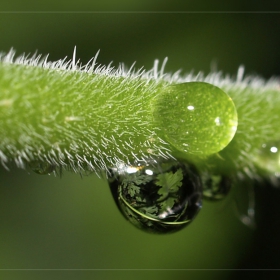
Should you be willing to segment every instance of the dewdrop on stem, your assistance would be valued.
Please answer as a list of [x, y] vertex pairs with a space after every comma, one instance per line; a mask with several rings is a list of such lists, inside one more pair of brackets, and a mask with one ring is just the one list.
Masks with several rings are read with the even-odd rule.
[[236, 133], [238, 121], [237, 112], [234, 104], [231, 98], [223, 91], [219, 88], [210, 84], [203, 82], [190, 82], [171, 85], [164, 90], [153, 102], [154, 109], [153, 112], [155, 121], [162, 130], [163, 138], [174, 146], [179, 152], [200, 156], [213, 154], [219, 152], [227, 146]]

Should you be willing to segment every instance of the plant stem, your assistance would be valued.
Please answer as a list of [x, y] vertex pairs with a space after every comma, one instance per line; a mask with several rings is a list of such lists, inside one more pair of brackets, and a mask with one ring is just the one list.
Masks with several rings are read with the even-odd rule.
[[0, 64], [0, 86], [1, 98], [0, 125], [2, 161], [6, 162], [8, 158], [13, 158], [19, 166], [34, 160], [46, 161], [52, 164], [65, 166], [70, 164], [74, 168], [80, 168], [84, 169], [86, 165], [90, 169], [104, 169], [121, 161], [129, 162], [133, 158], [146, 159], [151, 155], [169, 158], [170, 146], [155, 134], [157, 129], [153, 123], [149, 104], [150, 100], [165, 84], [137, 79], [128, 79], [121, 77], [82, 73], [78, 71], [61, 71], [30, 66], [7, 64]]
[[[75, 171], [88, 170], [99, 172], [121, 163], [131, 164], [140, 160], [180, 158], [195, 162], [202, 168], [212, 168], [224, 173], [231, 173], [248, 167], [253, 171], [260, 145], [280, 138], [278, 104], [280, 104], [278, 80], [265, 83], [260, 80], [222, 79], [217, 72], [205, 77], [169, 75], [163, 73], [164, 65], [159, 72], [157, 62], [151, 71], [125, 71], [122, 65], [117, 71], [110, 67], [96, 66], [94, 57], [93, 64], [80, 67], [75, 60], [75, 53], [72, 61], [60, 61], [53, 63], [35, 56], [31, 58], [21, 57], [14, 61], [12, 50], [8, 55], [0, 57], [0, 160], [4, 166], [12, 161], [22, 168], [27, 164], [38, 161], [71, 169]], [[226, 97], [222, 95], [215, 86], [208, 85], [199, 92], [195, 92], [191, 100], [197, 106], [186, 106], [185, 96], [173, 104], [173, 96], [186, 87], [178, 84], [197, 80], [211, 83], [223, 89], [232, 97], [238, 113], [238, 130], [233, 140], [229, 143], [234, 134], [231, 129], [236, 129], [234, 104]], [[189, 138], [179, 139], [186, 128], [180, 124], [185, 122], [185, 115], [188, 130], [193, 134]], [[214, 117], [217, 124], [209, 126], [209, 121]], [[264, 109], [264, 114], [260, 115], [258, 108]], [[188, 93], [195, 85], [189, 85]], [[233, 122], [232, 127], [228, 125]]]

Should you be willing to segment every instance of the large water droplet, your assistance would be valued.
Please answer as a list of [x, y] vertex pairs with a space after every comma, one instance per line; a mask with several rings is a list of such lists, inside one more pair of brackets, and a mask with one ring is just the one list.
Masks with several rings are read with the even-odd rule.
[[201, 181], [195, 168], [189, 164], [184, 164], [174, 161], [172, 162], [165, 162], [158, 164], [147, 164], [138, 163], [132, 166], [122, 165], [112, 168], [112, 175], [109, 179], [109, 184], [115, 201], [119, 209], [126, 219], [130, 221], [135, 226], [145, 231], [153, 233], [168, 233], [177, 231], [188, 225], [194, 218], [200, 210], [202, 203], [202, 194]]
[[223, 175], [210, 174], [207, 172], [205, 172], [201, 174], [201, 178], [203, 189], [203, 198], [205, 198], [209, 200], [216, 201], [225, 198], [228, 194], [233, 184], [232, 180], [227, 176]]
[[227, 146], [234, 136], [237, 129], [238, 120], [235, 106], [231, 98], [223, 91], [219, 88], [210, 84], [203, 82], [188, 82], [169, 86], [152, 101], [153, 113], [155, 121], [161, 129], [162, 137], [165, 139], [178, 150], [189, 154], [200, 155], [208, 155], [216, 153], [220, 151]]
[[271, 141], [273, 142], [266, 143], [261, 146], [257, 153], [255, 158], [255, 162], [260, 168], [269, 173], [273, 173], [278, 176], [280, 176], [280, 141]]
[[55, 172], [55, 166], [47, 162], [39, 161], [34, 161], [29, 163], [29, 168], [30, 166], [31, 170], [38, 174], [42, 175], [46, 175], [52, 173], [54, 170]]

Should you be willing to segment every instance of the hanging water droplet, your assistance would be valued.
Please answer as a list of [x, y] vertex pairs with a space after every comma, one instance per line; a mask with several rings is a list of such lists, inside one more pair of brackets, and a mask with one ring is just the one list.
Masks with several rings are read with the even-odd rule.
[[271, 141], [273, 142], [266, 143], [262, 145], [258, 151], [256, 156], [255, 159], [256, 164], [262, 169], [267, 172], [272, 173], [277, 173], [274, 175], [280, 176], [280, 141]]
[[229, 177], [222, 175], [216, 175], [210, 174], [207, 172], [205, 172], [201, 174], [201, 178], [203, 190], [203, 198], [205, 198], [214, 201], [222, 199], [227, 196], [229, 192], [231, 189], [233, 183], [231, 179]]
[[30, 163], [29, 162], [29, 166], [33, 172], [34, 172], [41, 175], [46, 175], [52, 173], [54, 170], [55, 172], [55, 166], [47, 162], [39, 161], [34, 161]]
[[234, 203], [233, 206], [237, 216], [243, 224], [251, 228], [255, 228], [256, 224], [255, 217], [255, 188], [257, 181], [249, 177], [245, 174], [243, 174], [240, 178], [240, 176], [236, 178], [235, 179], [235, 183], [233, 195], [234, 199]]
[[112, 168], [112, 175], [109, 179], [109, 185], [115, 201], [119, 209], [126, 219], [127, 219], [135, 226], [145, 231], [153, 233], [168, 233], [177, 231], [188, 225], [194, 218], [200, 210], [202, 203], [202, 196], [201, 181], [195, 168], [188, 164], [183, 164], [174, 161], [172, 162], [166, 162], [158, 164], [146, 164], [138, 163], [132, 166], [122, 165]]

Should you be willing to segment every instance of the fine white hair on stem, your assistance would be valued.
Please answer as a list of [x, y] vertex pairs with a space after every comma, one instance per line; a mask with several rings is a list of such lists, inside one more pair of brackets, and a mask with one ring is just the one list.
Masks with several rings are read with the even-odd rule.
[[[104, 158], [113, 166], [118, 160], [118, 155], [129, 163], [130, 158], [145, 160], [158, 157], [165, 159], [173, 158], [169, 143], [165, 143], [159, 136], [155, 143], [156, 127], [153, 131], [149, 130], [150, 119], [144, 119], [152, 112], [145, 112], [150, 108], [147, 100], [171, 84], [199, 81], [206, 82], [219, 87], [229, 94], [234, 102], [241, 120], [238, 126], [237, 134], [241, 135], [241, 140], [236, 140], [241, 148], [238, 152], [239, 162], [236, 166], [242, 166], [242, 162], [249, 165], [251, 156], [250, 141], [257, 133], [248, 134], [248, 127], [254, 128], [258, 125], [261, 136], [266, 135], [271, 135], [274, 128], [268, 124], [266, 118], [252, 117], [258, 111], [260, 98], [265, 103], [269, 100], [271, 107], [276, 108], [273, 99], [276, 95], [262, 94], [265, 90], [276, 89], [279, 93], [280, 85], [279, 79], [273, 78], [266, 80], [258, 76], [244, 75], [245, 71], [244, 66], [240, 66], [235, 76], [225, 75], [220, 71], [213, 71], [206, 75], [201, 72], [182, 74], [182, 69], [172, 73], [166, 72], [167, 57], [160, 65], [159, 59], [155, 60], [152, 69], [146, 71], [143, 67], [136, 69], [135, 62], [128, 68], [122, 62], [116, 68], [112, 62], [107, 65], [97, 64], [98, 52], [83, 66], [77, 58], [77, 50], [75, 46], [71, 59], [65, 58], [52, 62], [48, 60], [48, 55], [43, 57], [39, 54], [15, 56], [15, 52], [12, 48], [8, 53], [0, 53], [0, 62], [4, 73], [10, 69], [20, 70], [22, 74], [18, 77], [11, 71], [5, 76], [9, 78], [11, 97], [15, 92], [11, 85], [15, 84], [12, 79], [22, 79], [28, 73], [30, 74], [26, 80], [32, 87], [35, 83], [35, 90], [31, 89], [31, 94], [36, 95], [36, 83], [44, 81], [44, 75], [54, 77], [47, 86], [39, 88], [42, 97], [46, 92], [50, 97], [47, 103], [53, 102], [53, 109], [57, 102], [56, 94], [50, 94], [51, 85], [55, 84], [55, 91], [60, 86], [69, 105], [74, 99], [80, 107], [73, 113], [74, 106], [70, 108], [70, 113], [62, 118], [64, 122], [58, 125], [55, 121], [56, 113], [50, 114], [43, 118], [40, 126], [47, 135], [43, 136], [23, 122], [20, 127], [26, 137], [20, 137], [20, 141], [29, 144], [29, 138], [33, 145], [25, 145], [19, 153], [8, 144], [4, 148], [0, 153], [0, 162], [4, 166], [9, 160], [8, 154], [13, 154], [17, 166], [24, 168], [25, 163], [37, 157], [41, 160], [62, 167], [69, 165], [72, 170], [77, 171], [83, 169], [85, 164], [91, 171], [108, 170]], [[109, 116], [116, 122], [121, 114], [115, 115], [118, 110], [111, 110], [116, 104], [114, 99], [121, 95], [126, 92], [126, 102], [133, 106], [129, 108], [129, 114], [109, 133], [97, 138], [97, 133], [102, 134], [98, 129], [94, 130], [83, 122], [85, 118], [89, 118], [94, 123], [98, 123], [95, 116], [100, 118], [104, 117], [106, 125], [110, 122]], [[48, 137], [50, 128], [59, 131], [58, 135], [71, 144], [64, 151], [59, 149], [59, 145], [53, 148], [53, 143]], [[141, 147], [141, 151], [137, 155], [131, 149], [131, 143], [119, 140], [124, 133], [136, 139], [141, 138], [146, 139]], [[38, 142], [52, 148], [48, 155], [40, 151], [34, 156]], [[96, 102], [102, 91], [108, 93], [103, 103]], [[2, 106], [10, 106], [12, 98], [2, 99]], [[107, 155], [108, 151], [107, 147], [111, 142], [114, 146], [114, 152]], [[87, 107], [88, 103], [97, 104], [94, 113]], [[24, 88], [25, 84], [20, 80], [17, 86]], [[237, 157], [229, 155], [231, 161], [237, 161]], [[22, 94], [18, 95], [28, 104], [28, 98], [24, 99]], [[110, 113], [108, 118], [103, 116], [102, 112]], [[32, 66], [30, 67], [12, 67], [15, 65]], [[42, 71], [38, 68], [49, 69], [53, 71]], [[80, 106], [82, 101], [86, 103], [84, 107]], [[6, 121], [7, 131], [11, 130]], [[34, 75], [35, 72], [40, 72], [39, 76]], [[118, 104], [122, 108], [122, 99]], [[84, 92], [90, 92], [87, 96]], [[130, 124], [136, 124], [135, 128]], [[129, 131], [123, 131], [128, 127]], [[13, 152], [7, 154], [7, 150]], [[52, 121], [52, 126], [48, 127]]]
[[195, 74], [193, 72], [187, 73], [183, 75], [181, 69], [173, 73], [166, 73], [165, 69], [168, 58], [166, 56], [159, 70], [159, 61], [157, 58], [154, 62], [153, 68], [150, 70], [146, 70], [142, 67], [137, 70], [134, 68], [136, 61], [127, 69], [122, 62], [117, 68], [112, 66], [112, 62], [107, 65], [98, 64], [97, 60], [100, 50], [97, 51], [96, 55], [89, 60], [85, 65], [81, 65], [80, 60], [77, 60], [77, 51], [75, 46], [73, 53], [72, 59], [67, 60], [67, 57], [53, 62], [48, 61], [49, 54], [42, 58], [42, 55], [36, 53], [32, 56], [23, 54], [15, 58], [16, 51], [12, 48], [6, 54], [2, 52], [0, 54], [0, 62], [12, 64], [17, 64], [41, 67], [43, 68], [70, 71], [78, 71], [102, 75], [128, 78], [132, 79], [134, 78], [138, 79], [153, 80], [156, 82], [164, 81], [170, 83], [180, 83], [194, 81], [204, 81], [220, 87], [232, 87], [237, 86], [244, 89], [247, 85], [253, 88], [279, 88], [280, 83], [279, 78], [272, 77], [271, 79], [267, 80], [255, 75], [244, 75], [245, 71], [245, 67], [242, 65], [238, 68], [237, 75], [235, 76], [224, 75], [221, 71], [214, 71], [205, 76], [202, 72]]
[[246, 68], [242, 65], [241, 65], [238, 70], [237, 75], [236, 82], [239, 83], [242, 81], [244, 75], [245, 69]]
[[74, 48], [72, 62], [72, 70], [76, 70], [76, 45]]

